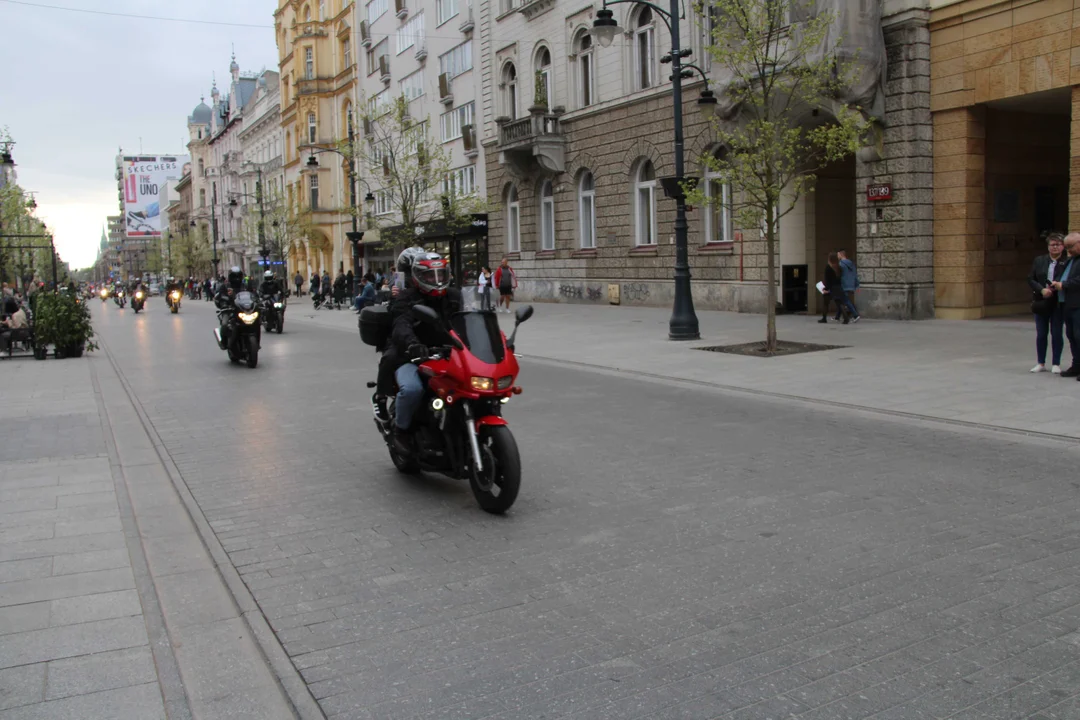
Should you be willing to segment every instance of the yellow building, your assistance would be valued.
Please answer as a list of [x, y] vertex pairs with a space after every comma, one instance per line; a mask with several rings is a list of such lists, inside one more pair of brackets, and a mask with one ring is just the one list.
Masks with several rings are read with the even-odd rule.
[[[355, 5], [351, 0], [279, 0], [275, 18], [281, 86], [281, 118], [284, 147], [283, 157], [287, 199], [304, 224], [303, 237], [293, 237], [289, 257], [289, 277], [299, 271], [307, 279], [314, 272], [328, 271], [334, 277], [340, 269], [349, 270], [352, 265], [352, 250], [346, 234], [352, 228], [351, 201], [347, 166], [343, 157], [331, 152], [315, 152], [334, 148], [348, 136], [348, 128], [357, 99]], [[318, 163], [317, 169], [312, 169], [307, 162], [314, 153]]]
[[1080, 169], [1080, 0], [931, 0], [931, 107], [934, 129], [934, 272], [936, 316], [948, 318], [971, 318], [1027, 312], [1031, 294], [1025, 280], [1034, 256], [1047, 252], [1040, 235], [1048, 230], [1080, 230], [1080, 182], [1070, 183], [1070, 174]]

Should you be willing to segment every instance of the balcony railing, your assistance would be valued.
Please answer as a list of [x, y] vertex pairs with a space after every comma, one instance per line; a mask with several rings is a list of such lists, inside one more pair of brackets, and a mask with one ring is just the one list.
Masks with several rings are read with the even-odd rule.
[[531, 141], [536, 137], [548, 135], [553, 136], [561, 136], [559, 117], [552, 114], [535, 114], [530, 116], [506, 122], [500, 127], [500, 145], [505, 146], [518, 144], [524, 141]]
[[512, 166], [518, 174], [529, 175], [538, 171], [544, 173], [556, 173], [565, 171], [565, 154], [566, 140], [562, 132], [559, 114], [551, 113], [543, 109], [537, 108], [530, 112], [529, 116], [512, 120], [505, 118], [498, 118], [500, 163]]

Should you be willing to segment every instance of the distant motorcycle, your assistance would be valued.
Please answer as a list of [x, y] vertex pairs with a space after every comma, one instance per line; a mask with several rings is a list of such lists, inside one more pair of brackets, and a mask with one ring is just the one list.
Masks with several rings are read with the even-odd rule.
[[132, 299], [132, 308], [136, 314], [144, 308], [145, 304], [145, 291], [140, 289], [136, 291]]
[[100, 291], [100, 297], [103, 304], [105, 303], [109, 295], [108, 289], [103, 287]]
[[114, 301], [118, 307], [122, 309], [125, 307], [126, 303], [125, 291], [121, 289], [117, 291], [114, 296]]
[[227, 352], [230, 362], [237, 363], [244, 361], [250, 369], [257, 366], [261, 334], [260, 311], [255, 295], [247, 291], [242, 291], [237, 293], [232, 302], [219, 305], [219, 327], [214, 329], [214, 334], [220, 348]]
[[169, 292], [167, 299], [172, 314], [177, 314], [180, 308], [182, 295], [181, 290], [175, 289]]
[[282, 293], [277, 293], [264, 299], [263, 310], [263, 320], [268, 332], [272, 332], [276, 331], [279, 335], [283, 332], [283, 326], [286, 303]]

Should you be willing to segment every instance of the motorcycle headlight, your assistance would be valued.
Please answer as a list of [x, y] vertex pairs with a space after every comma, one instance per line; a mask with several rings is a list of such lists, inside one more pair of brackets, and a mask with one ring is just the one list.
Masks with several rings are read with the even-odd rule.
[[137, 299], [141, 299], [143, 298], [143, 294], [141, 291], [136, 293], [136, 297]]
[[178, 300], [180, 297], [180, 293], [177, 291], [173, 291], [172, 296], [173, 300]]
[[500, 378], [498, 382], [498, 390], [504, 390], [510, 387], [513, 383], [513, 376], [505, 376]]
[[493, 378], [472, 376], [470, 384], [473, 390], [482, 391], [491, 391], [495, 385]]
[[254, 312], [246, 313], [242, 312], [238, 313], [238, 317], [246, 324], [250, 325], [254, 323], [258, 318], [260, 314], [256, 311], [252, 311]]
[[101, 294], [102, 297], [106, 297], [107, 296], [107, 292], [106, 290], [102, 290], [100, 294]]
[[273, 307], [277, 309], [280, 309], [284, 307], [284, 304], [279, 302], [275, 302], [274, 304], [273, 302]]

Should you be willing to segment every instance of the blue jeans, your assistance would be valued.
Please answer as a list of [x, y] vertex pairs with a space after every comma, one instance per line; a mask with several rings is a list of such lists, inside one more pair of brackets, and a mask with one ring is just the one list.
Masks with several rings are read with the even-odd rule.
[[423, 398], [425, 389], [416, 365], [410, 362], [403, 365], [396, 370], [395, 378], [399, 388], [395, 405], [396, 424], [399, 430], [408, 430], [411, 426], [413, 417]]
[[1064, 320], [1064, 311], [1061, 305], [1057, 304], [1052, 314], [1048, 316], [1035, 314], [1037, 333], [1036, 344], [1038, 364], [1045, 364], [1047, 351], [1048, 336], [1051, 340], [1052, 356], [1052, 365], [1060, 365], [1064, 342], [1063, 338]]

